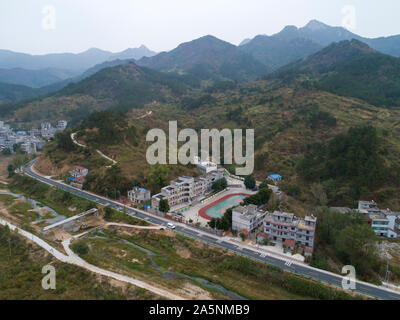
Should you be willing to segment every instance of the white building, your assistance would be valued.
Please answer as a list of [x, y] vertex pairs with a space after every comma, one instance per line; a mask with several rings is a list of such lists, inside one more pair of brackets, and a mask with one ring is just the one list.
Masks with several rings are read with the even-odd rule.
[[400, 212], [394, 212], [389, 209], [385, 210], [381, 210], [376, 202], [372, 200], [373, 201], [359, 201], [358, 206], [358, 211], [365, 214], [367, 220], [373, 230], [377, 236], [381, 237], [392, 238], [398, 238], [400, 235], [400, 229], [396, 227], [396, 219], [400, 217]]
[[151, 193], [149, 190], [135, 186], [135, 187], [131, 188], [133, 189], [128, 191], [128, 198], [132, 203], [137, 204], [142, 203], [151, 199]]
[[65, 120], [59, 120], [57, 123], [57, 127], [56, 127], [58, 131], [64, 131], [66, 129], [68, 122]]
[[160, 193], [153, 196], [152, 199], [152, 208], [158, 208], [161, 199], [167, 199], [169, 204], [170, 208], [181, 205], [186, 204], [190, 204], [194, 200], [206, 195], [211, 191], [212, 185], [214, 182], [224, 177], [224, 169], [217, 169], [217, 170], [195, 178], [191, 177], [183, 176], [177, 179], [170, 182], [170, 185], [162, 188]]
[[264, 231], [268, 236], [270, 241], [283, 243], [282, 244], [289, 248], [293, 248], [297, 245], [305, 248], [306, 255], [312, 253], [314, 245], [315, 233], [317, 218], [313, 216], [307, 216], [304, 218], [300, 218], [291, 213], [275, 211], [275, 212], [267, 214], [264, 220]]
[[196, 157], [198, 156], [194, 157], [194, 162], [200, 171], [205, 174], [210, 172], [215, 171], [218, 169], [217, 164], [208, 160], [204, 161], [201, 160], [200, 157]]
[[80, 177], [85, 177], [88, 173], [88, 169], [81, 166], [77, 166], [74, 170], [70, 171], [71, 177], [77, 178]]
[[267, 212], [258, 211], [257, 206], [253, 205], [249, 205], [247, 206], [241, 206], [237, 207], [232, 210], [232, 230], [239, 231], [245, 230], [249, 233], [256, 231], [256, 229], [262, 225]]

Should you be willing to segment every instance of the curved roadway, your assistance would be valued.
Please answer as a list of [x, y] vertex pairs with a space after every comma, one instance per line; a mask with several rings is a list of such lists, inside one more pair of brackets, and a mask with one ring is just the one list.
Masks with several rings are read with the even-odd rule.
[[[250, 248], [244, 245], [220, 238], [183, 224], [176, 224], [175, 231], [184, 235], [217, 247], [225, 249], [258, 261], [278, 267], [290, 272], [294, 273], [330, 284], [338, 287], [342, 286], [343, 277], [339, 275], [319, 269], [314, 268], [299, 262], [275, 255], [259, 251], [255, 248]], [[119, 211], [124, 211], [129, 215], [149, 222], [157, 225], [166, 226], [169, 220], [153, 215], [143, 211], [125, 206], [122, 204], [86, 191], [80, 190], [60, 182], [49, 179], [38, 174], [32, 171], [32, 166], [36, 163], [37, 158], [28, 164], [24, 171], [25, 174], [39, 181], [66, 191], [78, 196], [92, 201], [102, 205], [108, 205]], [[395, 291], [363, 282], [357, 280], [356, 287], [356, 292], [374, 297], [379, 299], [392, 300], [400, 300], [400, 293]]]

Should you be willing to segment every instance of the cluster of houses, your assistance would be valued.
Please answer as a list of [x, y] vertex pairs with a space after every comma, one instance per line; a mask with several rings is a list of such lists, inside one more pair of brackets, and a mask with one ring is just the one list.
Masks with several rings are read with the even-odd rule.
[[[400, 238], [400, 212], [395, 212], [388, 209], [384, 210], [379, 208], [377, 202], [373, 201], [359, 201], [357, 210], [365, 215], [366, 220], [376, 234], [377, 236], [387, 238]], [[337, 211], [345, 214], [351, 211], [352, 209], [345, 207], [331, 207], [330, 209], [333, 211]]]
[[68, 122], [64, 120], [59, 120], [54, 128], [51, 123], [47, 122], [41, 123], [41, 128], [40, 130], [36, 129], [44, 139], [48, 139], [46, 140], [53, 138], [56, 132], [59, 131], [63, 131], [66, 129]]
[[59, 120], [55, 128], [52, 127], [50, 123], [41, 123], [41, 129], [32, 128], [29, 132], [20, 130], [21, 131], [17, 131], [10, 127], [10, 125], [6, 124], [2, 121], [0, 121], [0, 146], [1, 150], [9, 149], [11, 153], [16, 151], [15, 149], [16, 145], [20, 146], [23, 151], [29, 154], [33, 154], [43, 149], [46, 141], [53, 137], [57, 131], [62, 131], [66, 129], [67, 125], [67, 121], [63, 120]]
[[305, 256], [311, 256], [313, 252], [315, 233], [317, 218], [311, 215], [304, 218], [297, 217], [292, 213], [288, 213], [281, 211], [271, 212], [260, 210], [255, 205], [241, 206], [237, 207], [232, 210], [232, 230], [247, 234], [255, 233], [261, 229], [264, 231], [257, 234], [257, 240], [262, 243], [265, 239], [269, 242], [278, 243], [288, 250], [293, 250], [297, 247], [303, 248]]
[[210, 161], [202, 161], [198, 158], [195, 158], [195, 163], [203, 175], [195, 177], [182, 176], [170, 182], [170, 184], [162, 188], [160, 193], [152, 196], [150, 190], [136, 186], [128, 191], [128, 199], [134, 204], [139, 204], [151, 200], [151, 206], [158, 211], [160, 201], [164, 199], [168, 201], [169, 207], [176, 211], [182, 210], [182, 208], [187, 207], [194, 201], [209, 194], [212, 190], [212, 185], [214, 182], [223, 178], [225, 170], [223, 169], [218, 169], [217, 164]]
[[158, 209], [160, 201], [163, 199], [167, 200], [170, 207], [174, 207], [179, 210], [179, 206], [189, 206], [193, 201], [210, 193], [212, 189], [212, 184], [216, 181], [222, 179], [224, 176], [224, 169], [216, 169], [216, 170], [209, 172], [198, 177], [192, 177], [182, 176], [175, 180], [171, 181], [169, 185], [161, 189], [161, 192], [152, 197], [152, 207]]
[[358, 206], [358, 210], [366, 215], [367, 220], [373, 230], [377, 235], [381, 237], [392, 238], [396, 238], [400, 237], [400, 212], [394, 212], [389, 209], [383, 210], [379, 209], [377, 203], [374, 201], [359, 201]]
[[77, 166], [77, 167], [69, 172], [70, 173], [70, 177], [68, 179], [70, 183], [70, 185], [80, 189], [84, 188], [83, 187], [83, 185], [86, 181], [86, 177], [88, 173], [88, 169], [81, 166]]

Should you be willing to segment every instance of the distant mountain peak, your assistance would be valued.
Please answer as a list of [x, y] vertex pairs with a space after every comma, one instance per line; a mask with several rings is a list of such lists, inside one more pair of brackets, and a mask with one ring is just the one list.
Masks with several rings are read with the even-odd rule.
[[310, 21], [309, 22], [304, 28], [306, 29], [315, 30], [320, 30], [329, 28], [329, 26], [315, 19], [314, 19]]
[[248, 43], [253, 39], [247, 38], [243, 40], [239, 45], [240, 46], [246, 45]]

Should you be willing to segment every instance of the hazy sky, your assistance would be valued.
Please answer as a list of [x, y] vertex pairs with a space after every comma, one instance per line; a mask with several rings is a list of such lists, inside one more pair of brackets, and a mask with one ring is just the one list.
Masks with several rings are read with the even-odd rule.
[[331, 25], [340, 26], [343, 22], [344, 15], [342, 11], [344, 7], [349, 5], [355, 8], [355, 28], [353, 32], [366, 37], [386, 36], [400, 33], [400, 1], [395, 0], [255, 0], [81, 0], [0, 0], [0, 48], [36, 54], [55, 52], [80, 52], [93, 47], [115, 52], [144, 44], [154, 51], [163, 51], [172, 49], [181, 43], [209, 34], [238, 45], [244, 38], [253, 37], [258, 34], [272, 34], [278, 32], [286, 25], [304, 26], [310, 19], [316, 19]]

